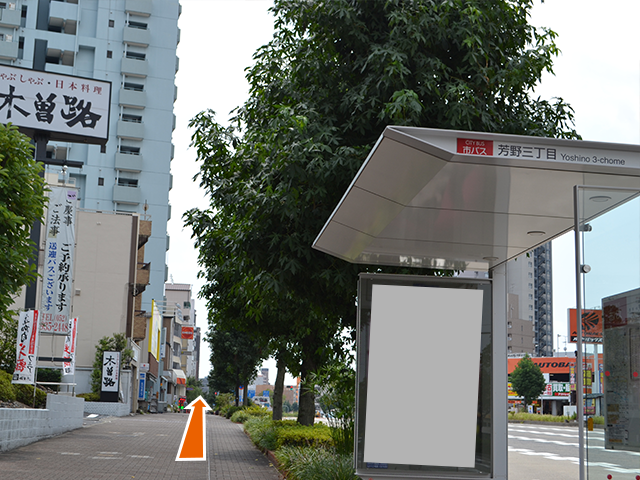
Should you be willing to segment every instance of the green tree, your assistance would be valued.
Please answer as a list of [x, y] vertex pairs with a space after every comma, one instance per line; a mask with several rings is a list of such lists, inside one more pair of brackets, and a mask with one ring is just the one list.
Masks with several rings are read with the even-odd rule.
[[512, 384], [512, 389], [520, 396], [524, 398], [525, 407], [538, 397], [544, 392], [546, 385], [544, 377], [539, 366], [534, 364], [528, 354], [520, 360], [510, 376], [510, 380]]
[[91, 376], [91, 384], [92, 392], [99, 395], [101, 391], [101, 384], [103, 361], [103, 352], [110, 351], [121, 352], [120, 359], [120, 369], [129, 369], [131, 360], [133, 359], [133, 350], [127, 347], [127, 341], [125, 335], [121, 333], [117, 333], [110, 337], [106, 336], [101, 338], [96, 346], [96, 351], [93, 364], [93, 368]]
[[8, 316], [0, 327], [0, 369], [12, 374], [15, 370], [16, 354], [16, 345], [17, 337], [18, 319], [17, 315], [13, 317]]
[[202, 389], [202, 386], [200, 380], [193, 377], [187, 377], [186, 382], [186, 398], [187, 404], [191, 403], [194, 400], [200, 396], [204, 396]]
[[[560, 99], [549, 101], [532, 97], [543, 72], [552, 70], [552, 59], [558, 52], [552, 30], [536, 29], [527, 23], [532, 0], [379, 1], [337, 0], [330, 1], [278, 0], [274, 1], [275, 29], [273, 40], [255, 53], [255, 63], [247, 72], [251, 93], [228, 128], [216, 123], [213, 111], [204, 111], [192, 120], [192, 143], [202, 164], [199, 178], [210, 200], [210, 208], [186, 212], [186, 224], [192, 227], [206, 284], [201, 293], [212, 309], [218, 308], [221, 323], [238, 322], [237, 329], [276, 339], [281, 351], [291, 351], [287, 369], [303, 378], [344, 354], [340, 334], [346, 329], [354, 331], [357, 273], [367, 269], [313, 250], [312, 243], [386, 125], [393, 124], [557, 137], [578, 138], [572, 126], [572, 109]], [[313, 423], [314, 393], [302, 390], [298, 422]], [[226, 308], [236, 309], [240, 314], [226, 315]]]
[[[0, 337], [4, 340], [8, 339], [11, 333], [11, 323], [9, 319], [13, 313], [10, 309], [16, 295], [24, 285], [33, 281], [37, 278], [36, 266], [29, 263], [35, 247], [30, 239], [30, 230], [34, 222], [42, 220], [47, 198], [44, 194], [47, 190], [41, 173], [44, 168], [33, 159], [33, 148], [28, 137], [18, 132], [18, 128], [11, 124], [0, 124]], [[10, 358], [5, 363], [12, 364]]]
[[206, 338], [210, 345], [211, 349], [210, 359], [212, 368], [208, 378], [210, 390], [222, 393], [234, 393], [236, 407], [239, 405], [239, 386], [244, 385], [245, 390], [244, 401], [247, 402], [248, 385], [255, 377], [258, 366], [265, 357], [261, 345], [254, 340], [250, 335], [242, 332], [225, 330], [214, 325], [208, 332]]

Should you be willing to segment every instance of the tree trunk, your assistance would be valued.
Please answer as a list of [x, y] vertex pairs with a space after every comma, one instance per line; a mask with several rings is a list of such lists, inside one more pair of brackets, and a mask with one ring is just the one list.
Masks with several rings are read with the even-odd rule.
[[301, 424], [309, 426], [314, 424], [315, 420], [315, 393], [312, 388], [308, 388], [305, 382], [308, 378], [309, 374], [315, 370], [313, 360], [310, 359], [306, 353], [301, 366], [301, 388], [299, 398], [299, 409], [297, 421]]
[[278, 357], [277, 362], [277, 374], [274, 389], [273, 401], [272, 410], [272, 416], [273, 420], [282, 420], [283, 401], [284, 383], [286, 370], [284, 361]]

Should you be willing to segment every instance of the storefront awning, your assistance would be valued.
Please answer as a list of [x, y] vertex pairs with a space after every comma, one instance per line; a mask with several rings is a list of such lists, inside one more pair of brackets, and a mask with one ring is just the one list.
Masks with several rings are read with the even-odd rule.
[[186, 385], [186, 376], [182, 369], [173, 369], [174, 374], [175, 376], [175, 380], [177, 385]]
[[[640, 188], [640, 146], [410, 127], [387, 127], [313, 244], [314, 248], [354, 263], [441, 268], [485, 271], [573, 229], [573, 187], [577, 185]], [[629, 192], [609, 193], [587, 199], [587, 218], [598, 215], [629, 199]]]

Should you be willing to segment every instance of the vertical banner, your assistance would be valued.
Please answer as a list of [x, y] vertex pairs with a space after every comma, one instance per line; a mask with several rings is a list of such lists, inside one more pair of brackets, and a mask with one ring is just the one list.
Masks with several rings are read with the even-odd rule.
[[39, 334], [38, 325], [39, 315], [37, 310], [20, 312], [18, 326], [17, 344], [16, 353], [16, 365], [12, 380], [12, 383], [21, 384], [35, 384], [35, 377]]
[[160, 332], [162, 322], [162, 318], [158, 309], [157, 305], [153, 299], [152, 301], [152, 314], [150, 319], [149, 332], [149, 338], [148, 349], [149, 353], [153, 355], [156, 360], [160, 361], [160, 341], [161, 337]]
[[68, 330], [64, 345], [63, 358], [70, 360], [67, 362], [63, 362], [63, 375], [73, 375], [75, 372], [75, 355], [77, 335], [77, 317], [69, 319]]
[[119, 381], [120, 352], [106, 351], [103, 354], [103, 360], [101, 386], [101, 401], [118, 402]]
[[40, 331], [53, 334], [67, 335], [72, 295], [73, 271], [73, 262], [75, 246], [75, 223], [77, 200], [77, 189], [65, 187], [51, 187], [47, 217], [42, 295], [40, 312], [41, 316]]
[[138, 401], [139, 400], [143, 400], [145, 399], [146, 383], [146, 373], [140, 371], [139, 376]]

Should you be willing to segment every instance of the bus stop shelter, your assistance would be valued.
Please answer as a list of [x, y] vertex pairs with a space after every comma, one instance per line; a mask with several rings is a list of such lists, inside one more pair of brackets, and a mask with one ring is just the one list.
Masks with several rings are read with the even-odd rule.
[[[585, 263], [584, 232], [590, 231], [589, 222], [605, 217], [637, 198], [640, 191], [640, 146], [510, 135], [392, 126], [386, 128], [315, 241], [314, 248], [347, 261], [360, 264], [448, 269], [460, 272], [484, 272], [491, 283], [491, 330], [490, 355], [483, 349], [484, 358], [491, 357], [491, 362], [478, 368], [489, 368], [491, 381], [484, 379], [484, 388], [490, 388], [490, 413], [486, 422], [478, 420], [477, 429], [485, 433], [486, 448], [481, 462], [477, 448], [475, 465], [436, 464], [389, 454], [390, 460], [367, 458], [367, 443], [373, 446], [374, 438], [367, 435], [367, 428], [373, 428], [374, 418], [366, 412], [371, 398], [365, 402], [368, 375], [373, 374], [372, 345], [359, 343], [358, 375], [360, 400], [357, 406], [356, 472], [363, 478], [507, 478], [507, 321], [506, 262], [569, 231], [576, 231], [576, 276], [578, 284], [577, 307], [582, 308], [583, 299], [580, 295], [589, 266]], [[429, 346], [442, 345], [453, 350], [457, 347], [455, 338], [429, 338]], [[583, 428], [580, 421], [581, 462], [584, 466]], [[630, 280], [629, 289], [640, 287], [639, 280]], [[581, 368], [578, 372], [578, 392], [582, 387]], [[640, 215], [629, 220], [640, 225]], [[385, 447], [394, 450], [392, 440]], [[421, 373], [429, 366], [419, 365]]]

